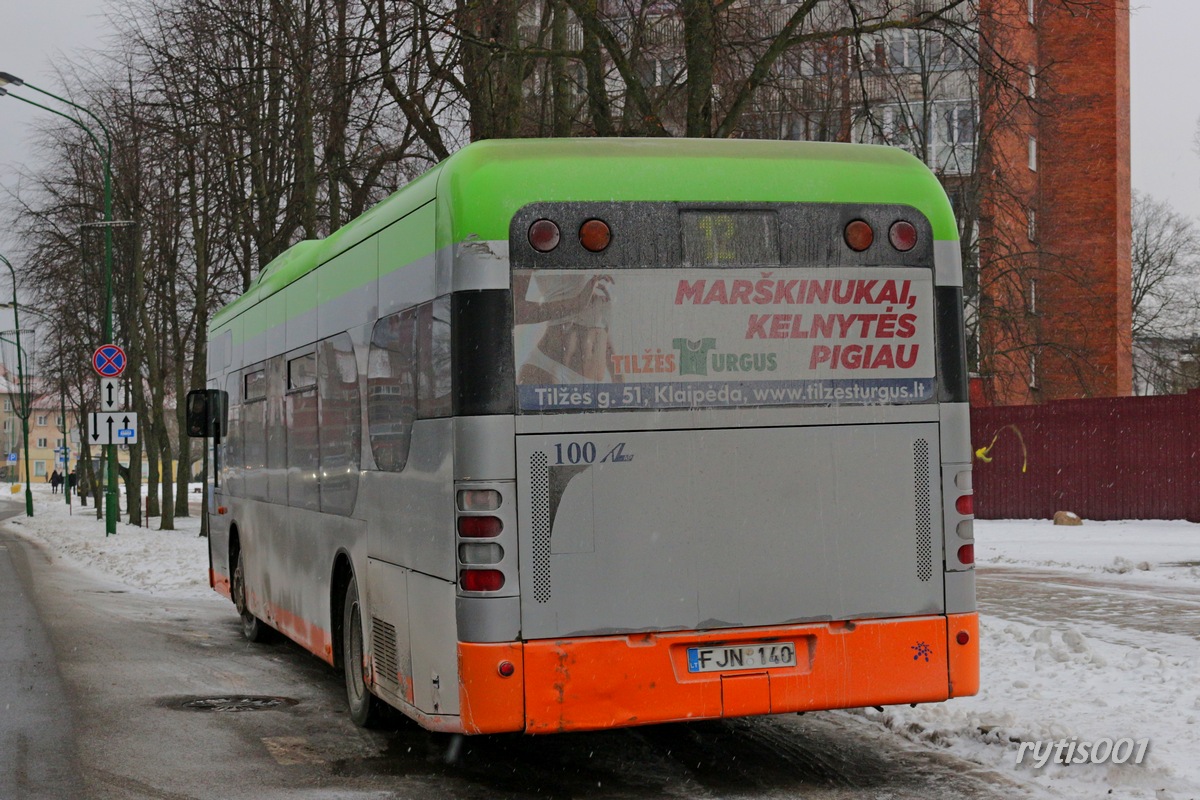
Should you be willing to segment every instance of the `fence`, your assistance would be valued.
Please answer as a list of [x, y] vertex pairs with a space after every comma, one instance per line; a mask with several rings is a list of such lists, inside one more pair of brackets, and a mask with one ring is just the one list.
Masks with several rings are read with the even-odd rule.
[[987, 461], [977, 456], [974, 465], [975, 512], [978, 517], [988, 519], [1050, 518], [1056, 510], [1071, 510], [1086, 519], [1185, 519], [1200, 522], [1200, 389], [1183, 395], [1054, 401], [1043, 405], [973, 408], [971, 424], [973, 448], [986, 448]]

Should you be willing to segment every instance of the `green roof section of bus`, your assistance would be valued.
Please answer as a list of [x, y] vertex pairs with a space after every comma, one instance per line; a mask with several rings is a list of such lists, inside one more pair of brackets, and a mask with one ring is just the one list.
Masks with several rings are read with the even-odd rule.
[[936, 240], [958, 240], [958, 232], [947, 196], [933, 173], [918, 159], [898, 148], [834, 143], [755, 140], [559, 138], [555, 139], [487, 140], [469, 145], [324, 239], [301, 241], [267, 264], [246, 293], [215, 314], [211, 327], [218, 328], [241, 313], [434, 199], [438, 202], [436, 243], [440, 248], [469, 239], [508, 240], [510, 217], [530, 202], [605, 201], [714, 202], [791, 202], [909, 204], [929, 218]]
[[578, 139], [486, 140], [463, 149], [440, 165], [438, 200], [440, 220], [452, 220], [454, 242], [473, 236], [486, 240], [507, 240], [509, 220], [518, 209], [534, 201], [557, 202], [599, 200], [603, 201], [898, 203], [916, 206], [931, 222], [936, 240], [959, 239], [948, 198], [933, 173], [921, 161], [896, 147], [832, 143], [754, 140], [680, 139]]

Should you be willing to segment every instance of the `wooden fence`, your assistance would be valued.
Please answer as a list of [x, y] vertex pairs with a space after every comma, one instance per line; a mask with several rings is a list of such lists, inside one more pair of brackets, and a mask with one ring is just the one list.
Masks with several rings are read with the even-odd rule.
[[[1086, 519], [1184, 519], [1200, 522], [1200, 390], [1183, 395], [1054, 401], [1042, 405], [972, 408], [972, 442], [977, 454], [974, 465], [975, 516], [986, 519], [1051, 518], [1056, 510], [1070, 510]], [[984, 459], [978, 455], [980, 448], [987, 448]]]

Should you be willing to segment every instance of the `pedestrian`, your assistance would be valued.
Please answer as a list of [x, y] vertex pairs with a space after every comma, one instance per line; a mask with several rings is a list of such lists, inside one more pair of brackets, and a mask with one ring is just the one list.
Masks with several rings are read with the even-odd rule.
[[55, 468], [51, 474], [49, 480], [52, 487], [52, 493], [56, 494], [63, 481], [62, 475]]

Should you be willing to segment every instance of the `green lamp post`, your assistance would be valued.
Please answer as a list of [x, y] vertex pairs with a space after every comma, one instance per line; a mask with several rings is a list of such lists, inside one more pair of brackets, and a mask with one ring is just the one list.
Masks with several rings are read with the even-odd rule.
[[[111, 136], [99, 117], [85, 107], [32, 85], [7, 72], [0, 72], [0, 95], [5, 95], [67, 119], [85, 132], [99, 152], [103, 160], [104, 240], [105, 307], [104, 328], [104, 343], [111, 343], [113, 338], [113, 291], [112, 272], [113, 252], [112, 229], [113, 225], [111, 169], [112, 145]], [[107, 445], [107, 474], [105, 498], [106, 524], [106, 535], [114, 534], [119, 513], [117, 487], [117, 461], [115, 445]], [[83, 123], [78, 117], [67, 114], [45, 105], [8, 92], [6, 86], [23, 87], [51, 98], [75, 109], [91, 118], [99, 128], [105, 139], [103, 146], [89, 126]]]

